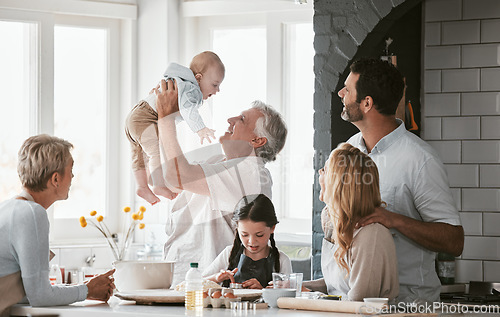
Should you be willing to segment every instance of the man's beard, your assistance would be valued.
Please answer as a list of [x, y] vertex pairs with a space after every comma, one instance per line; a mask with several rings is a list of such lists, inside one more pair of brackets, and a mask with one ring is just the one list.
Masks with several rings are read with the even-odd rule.
[[363, 114], [361, 110], [359, 109], [360, 103], [354, 102], [353, 102], [349, 104], [344, 104], [344, 108], [341, 114], [341, 118], [346, 121], [349, 122], [355, 122], [359, 121], [363, 119]]

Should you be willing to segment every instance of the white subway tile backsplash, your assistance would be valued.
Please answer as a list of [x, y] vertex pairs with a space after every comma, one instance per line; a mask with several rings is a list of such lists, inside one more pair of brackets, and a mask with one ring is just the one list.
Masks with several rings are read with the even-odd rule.
[[437, 118], [429, 117], [431, 118], [426, 118], [424, 119], [423, 130], [423, 136], [424, 134], [426, 140], [437, 140], [441, 139], [441, 118]]
[[459, 68], [461, 60], [460, 59], [461, 54], [460, 50], [460, 46], [439, 46], [437, 47], [426, 47], [424, 51], [425, 59], [424, 61], [425, 69], [440, 69]]
[[450, 164], [446, 164], [445, 167], [448, 175], [450, 187], [479, 187], [479, 166], [477, 165]]
[[435, 23], [425, 23], [425, 45], [439, 45], [441, 41], [441, 23], [437, 22]]
[[483, 213], [483, 234], [486, 236], [500, 236], [500, 213]]
[[463, 19], [477, 19], [496, 18], [500, 16], [500, 2], [497, 0], [463, 0]]
[[435, 148], [445, 164], [453, 197], [460, 211], [460, 217], [466, 236], [463, 254], [456, 264], [456, 282], [463, 283], [473, 280], [482, 281], [500, 281], [500, 0], [426, 0], [424, 16], [425, 25], [424, 38], [424, 101], [422, 107], [422, 136], [431, 146]]
[[480, 117], [443, 117], [442, 120], [442, 139], [480, 139]]
[[500, 44], [481, 44], [477, 45], [462, 45], [462, 67], [481, 67], [496, 66], [500, 66]]
[[462, 188], [462, 211], [500, 211], [500, 189], [484, 188], [475, 189], [473, 188]]
[[[499, 91], [500, 89], [500, 68], [484, 68], [486, 69], [481, 69], [481, 91]], [[500, 55], [499, 53], [499, 57], [500, 59]]]
[[61, 248], [60, 257], [60, 263], [66, 267], [66, 269], [78, 269], [86, 265], [85, 261], [88, 257], [92, 255], [92, 251], [90, 247], [85, 247], [81, 248], [75, 247], [73, 248]]
[[500, 92], [482, 92], [480, 93], [463, 93], [461, 96], [461, 111], [462, 115], [500, 115]]
[[472, 44], [480, 42], [480, 20], [473, 20], [471, 21], [465, 21], [443, 22], [442, 25], [442, 44], [446, 45], [455, 44]]
[[461, 141], [427, 141], [438, 153], [443, 163], [461, 163]]
[[459, 188], [450, 188], [450, 191], [452, 195], [455, 202], [455, 204], [457, 208], [457, 210], [461, 211], [461, 189]]
[[482, 261], [464, 260], [456, 259], [456, 266], [455, 283], [467, 283], [471, 281], [483, 281], [483, 272]]
[[500, 139], [500, 116], [493, 116], [489, 117], [482, 117], [481, 120], [481, 139]]
[[480, 90], [480, 69], [457, 69], [455, 70], [442, 70], [442, 92], [472, 92]]
[[104, 246], [100, 247], [93, 247], [92, 250], [92, 254], [96, 256], [95, 261], [93, 266], [94, 268], [105, 269], [110, 269], [112, 268], [112, 264], [115, 259], [109, 246]]
[[481, 23], [481, 41], [482, 43], [493, 42], [500, 42], [500, 19], [495, 19], [491, 20], [482, 20]]
[[449, 93], [447, 94], [425, 94], [424, 104], [425, 108], [425, 116], [456, 116], [460, 115], [460, 93]]
[[462, 259], [475, 259], [492, 260], [496, 260], [500, 259], [500, 253], [499, 255], [500, 247], [500, 237], [484, 237], [466, 236], [465, 238], [464, 249], [462, 255]]
[[461, 0], [435, 0], [431, 1], [426, 1], [425, 6], [425, 21], [442, 21], [457, 20], [461, 19], [462, 15], [462, 4]]
[[493, 281], [497, 282], [500, 281], [500, 262], [498, 261], [485, 261], [483, 262], [484, 270], [484, 280], [487, 281]]
[[500, 165], [481, 165], [480, 168], [480, 186], [483, 187], [500, 187]]
[[426, 93], [434, 93], [441, 92], [441, 70], [426, 70], [425, 73], [424, 84], [424, 88]]
[[463, 150], [462, 157], [462, 163], [500, 163], [500, 141], [462, 141], [462, 146]]
[[460, 218], [462, 225], [464, 229], [465, 235], [482, 235], [482, 224], [483, 222], [482, 217], [482, 213], [466, 212], [460, 212]]

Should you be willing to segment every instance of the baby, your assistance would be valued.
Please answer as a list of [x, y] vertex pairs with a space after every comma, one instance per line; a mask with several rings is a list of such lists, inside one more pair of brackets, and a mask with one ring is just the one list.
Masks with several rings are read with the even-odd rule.
[[[127, 118], [125, 130], [127, 137], [131, 143], [132, 157], [132, 165], [137, 185], [137, 195], [141, 197], [153, 205], [160, 201], [157, 195], [172, 199], [177, 196], [165, 182], [161, 165], [157, 123], [158, 117], [156, 106], [156, 93], [151, 93], [132, 109]], [[206, 127], [198, 111], [204, 100], [217, 93], [225, 74], [225, 68], [219, 57], [214, 52], [206, 51], [195, 56], [192, 60], [189, 68], [173, 63], [168, 66], [164, 74], [165, 79], [173, 78], [176, 82], [178, 89], [180, 115], [177, 119], [186, 121], [191, 130], [199, 135], [201, 143], [206, 139], [211, 142], [210, 138], [215, 139], [214, 130]], [[152, 189], [147, 184], [150, 177]]]

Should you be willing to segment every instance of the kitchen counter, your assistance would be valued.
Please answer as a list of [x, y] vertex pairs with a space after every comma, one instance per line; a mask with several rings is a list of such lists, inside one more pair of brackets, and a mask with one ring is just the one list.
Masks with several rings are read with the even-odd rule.
[[[65, 306], [43, 307], [33, 307], [26, 305], [15, 305], [11, 311], [11, 316], [33, 316], [42, 315], [46, 316], [73, 317], [104, 316], [122, 317], [141, 316], [184, 316], [196, 316], [195, 312], [187, 312], [183, 305], [135, 305], [135, 302], [121, 300], [113, 296], [108, 303], [108, 304], [96, 301], [87, 300], [69, 305]], [[313, 317], [329, 316], [332, 317], [348, 317], [356, 316], [356, 314], [352, 314], [295, 310], [273, 308], [243, 311], [234, 311], [224, 308], [207, 308], [203, 310], [202, 317], [208, 317], [263, 316], [290, 316]]]

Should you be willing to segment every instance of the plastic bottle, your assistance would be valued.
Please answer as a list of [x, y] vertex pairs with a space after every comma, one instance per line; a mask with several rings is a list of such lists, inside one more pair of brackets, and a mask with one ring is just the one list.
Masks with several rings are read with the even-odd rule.
[[58, 265], [57, 264], [53, 264], [50, 269], [49, 274], [49, 278], [51, 285], [60, 284], [62, 284], [62, 273]]
[[185, 297], [185, 306], [187, 310], [203, 310], [203, 284], [202, 275], [200, 270], [198, 270], [198, 263], [190, 263], [190, 268], [186, 274]]
[[455, 283], [455, 258], [452, 254], [444, 253], [439, 252], [437, 258], [437, 273], [442, 285], [449, 285]]

